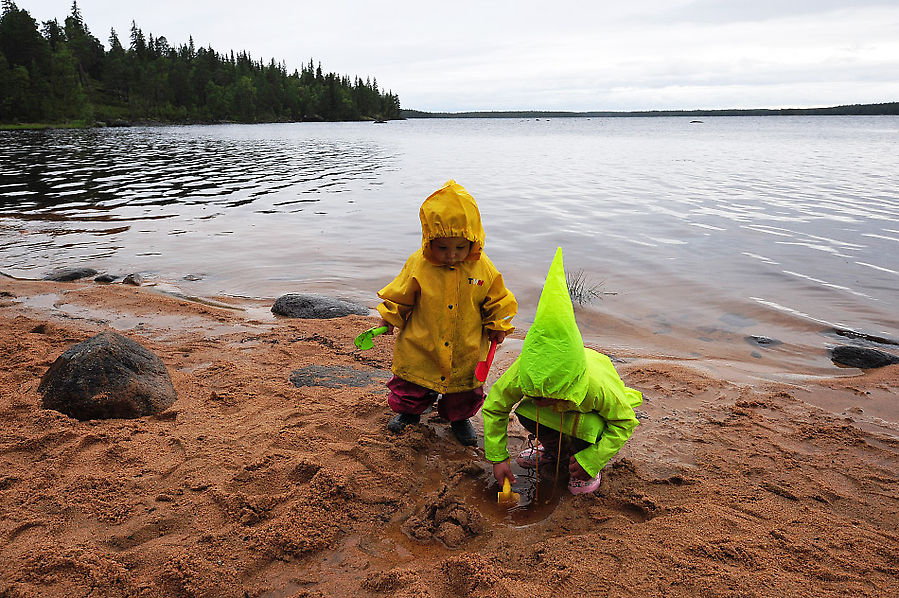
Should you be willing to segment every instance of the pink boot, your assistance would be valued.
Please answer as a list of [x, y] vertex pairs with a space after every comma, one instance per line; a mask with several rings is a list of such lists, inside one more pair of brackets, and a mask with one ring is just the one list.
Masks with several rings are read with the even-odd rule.
[[539, 452], [539, 460], [540, 466], [555, 461], [552, 456], [546, 454], [545, 450], [541, 445], [536, 448], [529, 448], [522, 450], [516, 458], [516, 462], [523, 468], [530, 469], [534, 469], [537, 465], [537, 455]]
[[579, 480], [572, 478], [569, 481], [568, 488], [571, 493], [575, 495], [580, 494], [593, 493], [600, 487], [601, 479], [601, 471], [595, 477], [588, 480]]

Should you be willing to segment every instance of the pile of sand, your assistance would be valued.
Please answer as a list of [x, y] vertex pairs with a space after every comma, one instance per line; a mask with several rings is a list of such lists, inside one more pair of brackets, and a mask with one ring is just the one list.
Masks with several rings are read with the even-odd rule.
[[[540, 485], [538, 504], [510, 513], [499, 509], [482, 448], [461, 447], [435, 413], [399, 437], [384, 430], [390, 415], [382, 386], [389, 374], [390, 338], [381, 337], [372, 351], [357, 352], [351, 339], [373, 321], [361, 315], [326, 321], [273, 320], [265, 305], [242, 302], [239, 310], [204, 305], [122, 285], [30, 282], [1, 279], [0, 296], [0, 596], [581, 596], [899, 596], [899, 416], [891, 422], [863, 416], [866, 393], [894, 394], [899, 386], [899, 365], [855, 377], [751, 386], [714, 378], [679, 363], [630, 357], [617, 367], [628, 385], [644, 392], [640, 426], [621, 454], [608, 467], [598, 494], [575, 497], [552, 489], [552, 476]], [[167, 365], [179, 398], [174, 407], [158, 416], [132, 420], [78, 421], [42, 408], [37, 384], [52, 362], [71, 345], [111, 328], [155, 351]], [[809, 392], [826, 394], [854, 408], [838, 415], [802, 400]], [[513, 350], [498, 355], [488, 384], [513, 360]], [[346, 384], [307, 384], [312, 374]], [[524, 432], [512, 426], [513, 445], [523, 442]]]

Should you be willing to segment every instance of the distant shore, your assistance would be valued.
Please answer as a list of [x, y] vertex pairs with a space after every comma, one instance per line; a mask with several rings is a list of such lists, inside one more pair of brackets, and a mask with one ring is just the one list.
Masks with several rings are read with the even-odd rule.
[[886, 103], [845, 105], [815, 108], [749, 109], [713, 109], [629, 111], [588, 111], [584, 112], [566, 111], [480, 111], [458, 112], [430, 112], [407, 109], [401, 110], [400, 115], [405, 118], [505, 118], [614, 117], [661, 117], [684, 116], [694, 117], [705, 116], [776, 116], [809, 115], [899, 115], [899, 102]]
[[[626, 111], [542, 111], [536, 110], [508, 111], [431, 112], [409, 109], [401, 109], [399, 118], [383, 119], [365, 118], [354, 121], [327, 121], [332, 122], [367, 122], [382, 123], [393, 120], [440, 118], [598, 118], [621, 117], [693, 117], [754, 116], [888, 116], [899, 115], [899, 102], [849, 105], [815, 108], [678, 110]], [[321, 117], [295, 121], [274, 120], [249, 123], [240, 123], [233, 121], [182, 121], [148, 120], [127, 121], [123, 120], [88, 122], [84, 121], [57, 123], [0, 123], [0, 130], [33, 130], [71, 128], [88, 128], [187, 125], [256, 124], [318, 122], [325, 122]]]
[[[148, 120], [144, 119], [132, 120], [123, 120], [119, 119], [91, 121], [74, 121], [55, 123], [38, 122], [34, 123], [0, 123], [0, 131], [21, 130], [70, 129], [103, 128], [138, 127], [169, 126], [179, 125], [184, 126], [207, 125], [240, 124], [259, 124], [321, 122], [358, 122], [381, 123], [387, 122], [386, 120], [367, 117], [350, 121], [327, 121], [319, 116], [302, 120], [276, 120], [252, 122], [223, 121], [165, 120], [158, 119]], [[404, 120], [404, 118], [394, 118], [389, 120]]]

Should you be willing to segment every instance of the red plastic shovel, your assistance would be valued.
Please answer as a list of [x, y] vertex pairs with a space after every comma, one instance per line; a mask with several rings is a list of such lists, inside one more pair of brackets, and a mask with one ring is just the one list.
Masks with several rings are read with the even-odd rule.
[[486, 360], [478, 362], [475, 371], [476, 378], [481, 382], [485, 382], [491, 365], [493, 360], [497, 344], [497, 341], [491, 341], [491, 343]]

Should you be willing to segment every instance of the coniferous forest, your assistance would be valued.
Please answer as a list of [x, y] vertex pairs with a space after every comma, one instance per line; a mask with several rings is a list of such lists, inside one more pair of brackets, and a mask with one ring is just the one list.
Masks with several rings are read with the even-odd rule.
[[278, 122], [319, 120], [334, 121], [399, 118], [400, 104], [397, 94], [379, 91], [377, 81], [324, 72], [310, 60], [301, 70], [288, 74], [285, 64], [254, 59], [246, 52], [223, 54], [211, 48], [195, 48], [192, 37], [186, 45], [172, 46], [164, 36], [145, 35], [133, 21], [128, 39], [123, 43], [114, 29], [109, 34], [108, 49], [91, 33], [75, 1], [62, 25], [55, 19], [39, 25], [26, 10], [19, 9], [12, 0], [3, 0], [0, 18], [0, 123], [109, 124], [155, 121], [160, 122]]

